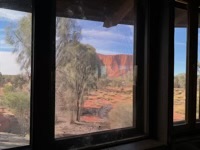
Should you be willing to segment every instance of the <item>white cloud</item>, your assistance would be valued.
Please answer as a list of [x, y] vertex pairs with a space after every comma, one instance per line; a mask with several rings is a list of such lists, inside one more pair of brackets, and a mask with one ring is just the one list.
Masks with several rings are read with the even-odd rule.
[[3, 18], [3, 19], [7, 19], [13, 21], [18, 21], [19, 20], [26, 15], [28, 14], [24, 12], [17, 11], [6, 9], [0, 8], [0, 19]]
[[17, 64], [16, 59], [17, 58], [16, 55], [15, 55], [11, 52], [1, 52], [0, 50], [0, 71], [2, 74], [9, 75], [15, 75], [20, 73], [21, 72], [20, 70], [20, 66]]
[[[83, 29], [82, 32], [82, 37], [83, 37], [81, 41], [82, 43], [89, 44], [93, 45], [97, 50], [109, 50], [113, 55], [112, 49], [115, 49], [116, 52], [113, 53], [119, 53], [119, 51], [124, 49], [124, 51], [127, 49], [132, 49], [133, 41], [133, 36], [127, 36], [123, 34], [117, 33], [113, 31], [104, 30], [90, 29], [92, 30], [87, 29]], [[106, 52], [107, 54], [107, 51]]]
[[97, 50], [97, 53], [108, 55], [122, 54], [126, 54], [124, 53], [120, 53], [115, 51], [107, 50]]
[[92, 45], [96, 48], [105, 47], [111, 47], [111, 45], [115, 44], [115, 41], [113, 41], [101, 39], [86, 38], [83, 38], [81, 42], [87, 44], [91, 44]]
[[13, 49], [14, 47], [8, 44], [7, 43], [4, 39], [1, 39], [0, 42], [0, 50], [9, 49]]
[[14, 47], [12, 47], [9, 45], [3, 45], [5, 46], [0, 46], [0, 51], [5, 51], [3, 50], [12, 51]]
[[96, 29], [89, 30], [83, 29], [82, 32], [82, 36], [85, 37], [93, 38], [98, 39], [102, 39], [107, 40], [105, 39], [112, 40], [118, 40], [127, 39], [127, 37], [121, 34], [116, 33], [109, 31], [95, 30]]
[[130, 29], [131, 33], [132, 35], [133, 33], [134, 27], [135, 26], [131, 25], [126, 26]]
[[186, 46], [186, 43], [184, 42], [176, 42], [173, 44], [177, 45]]
[[5, 40], [1, 39], [3, 40], [0, 40], [0, 46], [2, 44], [6, 44]]

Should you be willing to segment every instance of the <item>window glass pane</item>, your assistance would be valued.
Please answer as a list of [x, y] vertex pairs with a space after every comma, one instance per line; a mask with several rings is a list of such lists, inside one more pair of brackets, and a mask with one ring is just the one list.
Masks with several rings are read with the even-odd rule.
[[174, 122], [181, 121], [185, 121], [186, 107], [186, 62], [186, 50], [187, 30], [187, 12], [186, 10], [178, 9], [178, 7], [175, 11], [176, 16], [175, 23], [174, 51]]
[[[56, 47], [56, 96], [55, 137], [71, 136], [107, 130], [131, 127], [135, 126], [133, 111], [133, 98], [134, 94], [133, 89], [133, 42], [134, 26], [129, 24], [134, 24], [131, 15], [127, 15], [123, 21], [120, 21], [120, 17], [117, 10], [110, 9], [110, 11], [116, 11], [115, 17], [104, 16], [107, 10], [106, 9], [103, 15], [98, 7], [103, 4], [96, 5], [100, 1], [89, 4], [85, 1], [81, 1], [81, 3], [76, 4], [77, 8], [72, 4], [66, 7], [68, 8], [65, 15], [62, 11], [61, 5], [57, 2], [57, 11], [60, 16], [56, 18]], [[85, 8], [93, 6], [95, 7], [89, 11]], [[69, 17], [78, 18], [83, 18], [81, 19], [70, 19]], [[107, 17], [105, 24], [103, 19]], [[79, 12], [75, 12], [78, 8]], [[96, 15], [94, 19], [93, 13]]]
[[198, 57], [197, 72], [197, 109], [196, 118], [199, 119], [200, 119], [200, 114], [199, 116], [200, 112], [200, 102], [199, 104], [200, 98], [200, 14], [199, 16], [199, 21], [198, 36]]
[[[31, 26], [32, 18], [31, 13], [23, 12], [23, 5], [20, 5], [16, 2], [12, 1], [12, 3], [0, 4], [1, 8], [0, 9], [0, 149], [3, 149], [28, 145], [29, 145], [30, 129], [30, 98], [31, 64]], [[26, 1], [26, 5], [27, 3], [31, 4], [31, 2]], [[29, 11], [31, 12], [31, 8]]]

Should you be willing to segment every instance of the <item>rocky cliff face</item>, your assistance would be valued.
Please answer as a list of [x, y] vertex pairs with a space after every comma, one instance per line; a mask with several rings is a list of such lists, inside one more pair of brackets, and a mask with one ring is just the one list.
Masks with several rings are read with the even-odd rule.
[[102, 75], [106, 75], [108, 77], [117, 77], [121, 76], [125, 74], [133, 69], [133, 55], [120, 54], [114, 55], [109, 55], [97, 54], [98, 58], [100, 59], [101, 65], [101, 69]]

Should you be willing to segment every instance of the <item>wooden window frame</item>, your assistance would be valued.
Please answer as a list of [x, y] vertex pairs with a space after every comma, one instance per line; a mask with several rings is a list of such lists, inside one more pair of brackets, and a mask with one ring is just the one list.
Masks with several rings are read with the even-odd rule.
[[196, 101], [197, 81], [197, 66], [198, 46], [198, 17], [199, 11], [198, 6], [198, 2], [194, 0], [188, 2], [188, 4], [183, 4], [186, 6], [182, 6], [184, 5], [177, 2], [176, 3], [175, 8], [180, 8], [186, 10], [188, 15], [187, 36], [187, 41], [186, 70], [186, 114], [185, 112], [186, 117], [186, 121], [182, 121], [180, 122], [174, 123], [173, 136], [176, 137], [180, 137], [186, 135], [194, 135], [200, 132], [199, 124], [197, 123], [196, 114]]
[[[79, 143], [74, 143], [73, 138], [69, 138], [55, 139], [54, 127], [55, 123], [54, 119], [55, 113], [55, 30], [56, 6], [56, 0], [49, 0], [47, 5], [47, 1], [33, 0], [32, 11], [33, 16], [32, 33], [32, 64], [31, 107], [31, 127], [30, 146], [20, 147], [11, 149], [32, 149], [36, 150], [41, 149], [45, 149], [49, 147], [60, 150], [68, 148], [75, 144], [79, 144], [86, 149], [95, 149], [108, 147], [127, 143], [131, 143], [132, 147], [136, 144], [145, 145], [145, 144], [153, 146], [163, 145], [167, 146], [174, 142], [174, 138], [177, 138], [184, 129], [179, 132], [177, 132], [181, 126], [177, 128], [173, 126], [173, 96], [174, 62], [174, 34], [174, 8], [178, 4], [173, 0], [157, 0], [153, 2], [150, 0], [137, 0], [138, 7], [136, 15], [135, 36], [135, 49], [142, 51], [136, 51], [136, 63], [138, 65], [138, 80], [136, 92], [136, 96], [138, 101], [136, 109], [137, 120], [136, 131], [135, 133], [124, 130], [123, 134], [131, 135], [131, 138], [126, 138], [119, 140], [115, 139], [112, 141], [104, 143], [100, 137], [107, 136], [115, 136], [114, 132], [110, 131], [102, 133], [94, 133], [92, 137], [96, 137], [92, 144], [85, 145], [84, 138], [78, 137]], [[194, 76], [190, 75], [195, 69], [191, 69], [188, 75], [193, 82]], [[192, 48], [192, 40], [187, 48]], [[187, 64], [195, 63], [190, 59]], [[189, 109], [194, 108], [194, 101], [192, 105]], [[191, 98], [195, 95], [190, 95], [187, 97]], [[189, 88], [188, 91], [191, 91], [191, 83]], [[154, 145], [154, 141], [160, 143]], [[144, 109], [143, 113], [139, 108]], [[190, 20], [194, 20], [193, 16]], [[190, 123], [192, 127], [194, 124]], [[195, 53], [189, 54], [194, 55]]]
[[[144, 131], [144, 117], [140, 117], [144, 115], [144, 101], [139, 101], [135, 104], [137, 105], [135, 110], [138, 120], [136, 123], [136, 128], [127, 128], [119, 130], [119, 129], [101, 132], [97, 133], [87, 134], [74, 137], [68, 137], [60, 139], [55, 139], [55, 121], [54, 119], [55, 113], [55, 48], [56, 50], [55, 43], [56, 43], [55, 39], [56, 7], [56, 0], [49, 0], [47, 6], [45, 1], [33, 0], [32, 3], [32, 50], [31, 81], [31, 113], [30, 142], [29, 146], [13, 148], [11, 149], [41, 149], [46, 147], [47, 145], [54, 149], [67, 149], [74, 146], [78, 144], [77, 148], [87, 148], [95, 146], [102, 147], [110, 145], [133, 141], [146, 138]], [[144, 40], [144, 22], [141, 18], [141, 13], [145, 14], [142, 9], [143, 6], [139, 4], [137, 11], [140, 12], [136, 18], [139, 23], [135, 26], [135, 30], [137, 31], [135, 35], [136, 43], [141, 43], [135, 45], [134, 49], [140, 49], [140, 53], [137, 52], [135, 62], [138, 67], [139, 67], [138, 72], [139, 74], [143, 75], [144, 62], [144, 44], [141, 44]], [[142, 90], [144, 90], [144, 81], [143, 76], [139, 76], [137, 81], [139, 86], [135, 89], [138, 94], [136, 95], [136, 99], [144, 99]], [[90, 145], [87, 144], [91, 139], [89, 138], [95, 139], [91, 141]]]

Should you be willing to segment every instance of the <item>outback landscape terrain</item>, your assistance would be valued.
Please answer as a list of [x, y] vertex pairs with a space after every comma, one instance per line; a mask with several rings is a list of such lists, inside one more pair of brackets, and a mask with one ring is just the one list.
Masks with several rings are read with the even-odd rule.
[[[125, 27], [117, 37], [109, 36], [111, 39], [107, 44], [112, 47], [105, 49], [106, 54], [100, 54], [95, 45], [97, 42], [100, 46], [104, 46], [104, 36], [98, 36], [91, 34], [86, 35], [81, 32], [82, 28], [75, 19], [56, 17], [56, 61], [55, 106], [55, 138], [68, 137], [102, 131], [115, 129], [120, 130], [121, 128], [134, 127], [137, 119], [135, 117], [135, 87], [133, 78], [134, 56], [128, 54], [133, 54], [133, 47], [132, 34], [125, 34], [124, 30], [133, 33], [132, 27]], [[31, 45], [31, 31], [32, 18], [30, 14], [20, 19], [15, 26], [5, 26], [5, 37], [4, 42], [13, 48], [13, 53], [17, 54], [16, 63], [21, 68], [21, 73], [17, 75], [4, 74], [0, 73], [0, 144], [0, 148], [8, 148], [25, 145], [29, 145], [30, 129], [30, 109], [31, 61], [32, 48]], [[185, 112], [185, 74], [182, 74], [174, 76], [174, 121], [179, 121], [184, 120]], [[114, 29], [108, 30], [103, 28], [99, 28], [99, 32], [106, 35], [118, 35]], [[91, 42], [82, 42], [82, 38], [88, 39]], [[115, 46], [120, 43], [122, 48]], [[113, 54], [114, 48], [118, 54]], [[87, 29], [92, 33], [93, 29]], [[126, 48], [130, 49], [127, 52]], [[108, 52], [113, 53], [108, 55]], [[122, 52], [127, 54], [120, 54]]]
[[[104, 130], [121, 128], [133, 126], [133, 91], [133, 55], [109, 55], [97, 54], [98, 59], [99, 58], [101, 66], [101, 78], [97, 82], [96, 87], [92, 89], [84, 96], [84, 101], [82, 107], [82, 111], [80, 119], [81, 123], [70, 124], [70, 118], [69, 114], [71, 113], [67, 110], [67, 106], [63, 109], [63, 103], [57, 99], [56, 120], [56, 125], [55, 129], [57, 137], [67, 136], [71, 135], [82, 134]], [[66, 94], [66, 100], [68, 98]]]
[[[96, 86], [86, 92], [83, 98], [82, 110], [79, 122], [71, 122], [71, 111], [66, 103], [70, 98], [70, 94], [65, 96], [63, 102], [58, 93], [56, 99], [56, 107], [55, 126], [56, 138], [67, 136], [71, 136], [106, 130], [122, 128], [133, 126], [135, 125], [135, 119], [133, 115], [134, 102], [133, 77], [133, 55], [107, 55], [97, 54], [97, 55], [101, 62], [101, 78], [97, 82]], [[0, 96], [0, 131], [1, 137], [5, 136], [9, 139], [4, 138], [0, 142], [5, 145], [9, 143], [13, 144], [18, 142], [25, 146], [29, 141], [29, 113], [30, 109], [29, 104], [30, 99], [29, 96], [29, 88], [30, 84], [20, 76], [5, 76], [1, 75], [5, 82], [1, 81]], [[185, 89], [180, 86], [174, 88], [174, 121], [181, 121], [185, 119]], [[22, 101], [18, 101], [19, 107], [14, 109], [13, 104], [17, 100], [21, 97]], [[19, 111], [22, 106], [24, 111]], [[6, 100], [8, 102], [2, 102]]]
[[174, 88], [174, 122], [178, 121], [182, 121], [185, 120], [185, 89], [183, 88]]
[[[70, 114], [71, 112], [67, 104], [67, 101], [70, 100], [70, 94], [65, 95], [64, 102], [58, 93], [56, 100], [56, 108], [55, 125], [56, 137], [70, 136], [100, 131], [127, 127], [134, 126], [133, 115], [133, 83], [133, 55], [107, 55], [97, 54], [97, 56], [100, 60], [101, 66], [101, 78], [97, 82], [97, 84], [85, 93], [83, 99], [84, 99], [82, 107], [81, 117], [79, 122], [72, 123]], [[17, 136], [20, 140], [24, 141], [23, 145], [28, 143], [29, 135], [30, 117], [29, 119], [30, 111], [30, 83], [28, 77], [24, 78], [23, 76], [19, 75], [1, 75], [0, 102], [0, 133], [4, 134], [7, 133], [11, 136], [12, 134]], [[12, 143], [17, 142], [10, 137], [7, 141], [7, 143]], [[6, 143], [5, 140], [0, 142]]]
[[[99, 80], [95, 88], [91, 90], [86, 94], [84, 96], [84, 101], [82, 107], [81, 119], [81, 123], [71, 124], [70, 119], [70, 112], [60, 100], [61, 99], [57, 99], [56, 108], [56, 124], [55, 128], [57, 137], [60, 137], [68, 135], [72, 135], [81, 134], [111, 129], [121, 128], [125, 127], [134, 126], [133, 116], [132, 115], [133, 111], [134, 97], [132, 77], [133, 73], [133, 55], [107, 55], [97, 54], [97, 55], [101, 61], [102, 66], [102, 76], [106, 77], [99, 79]], [[28, 134], [20, 130], [20, 124], [18, 119], [14, 111], [5, 104], [1, 103], [0, 112], [0, 132], [7, 132], [15, 134]], [[185, 92], [184, 88], [174, 88], [174, 121], [179, 121], [184, 120], [185, 112]], [[18, 77], [19, 82], [12, 76], [6, 76], [7, 80], [5, 84], [0, 89], [1, 102], [4, 95], [5, 97], [5, 92], [12, 91], [12, 86], [16, 86], [25, 93], [29, 94], [28, 93], [27, 83], [24, 81], [20, 81], [20, 78]], [[30, 120], [27, 118], [27, 120], [22, 120], [26, 123], [23, 124], [29, 125], [27, 122]], [[29, 110], [28, 102], [25, 106], [28, 112]], [[25, 117], [30, 117], [26, 111]], [[65, 101], [69, 98], [66, 94]], [[18, 82], [18, 85], [15, 85], [14, 82]], [[22, 86], [20, 88], [17, 86]], [[124, 119], [127, 117], [127, 120]]]

